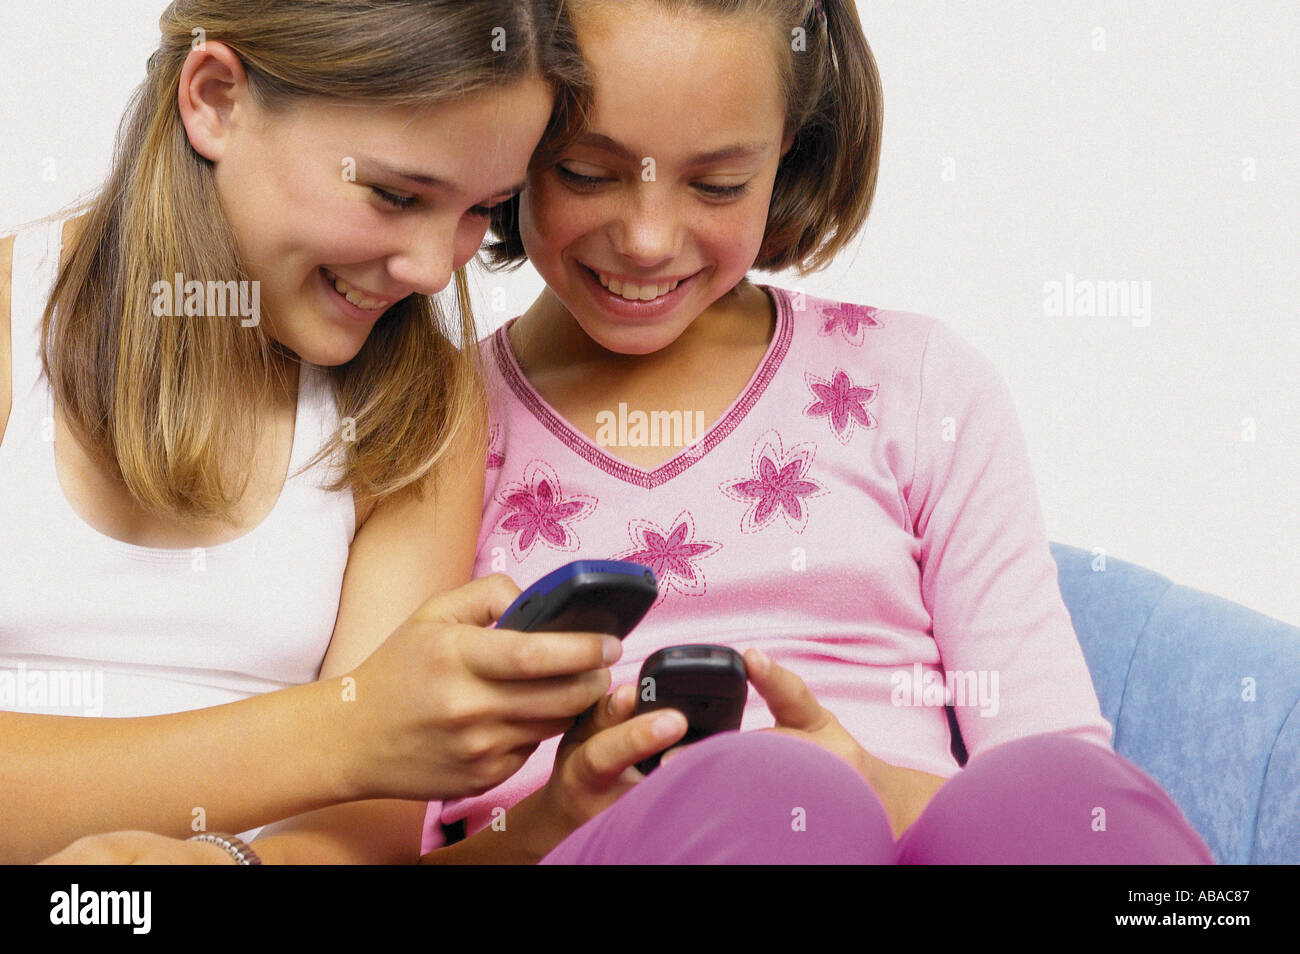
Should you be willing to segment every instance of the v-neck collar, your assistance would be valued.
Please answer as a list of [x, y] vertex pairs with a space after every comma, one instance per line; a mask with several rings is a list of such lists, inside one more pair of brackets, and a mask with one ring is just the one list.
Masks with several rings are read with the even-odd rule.
[[508, 330], [518, 318], [513, 318], [494, 333], [493, 349], [497, 367], [516, 396], [553, 435], [578, 455], [608, 474], [633, 485], [648, 489], [659, 486], [684, 472], [704, 458], [736, 428], [765, 391], [788, 351], [793, 329], [789, 301], [784, 290], [764, 285], [758, 285], [773, 301], [776, 311], [776, 327], [763, 359], [740, 394], [700, 439], [685, 447], [676, 455], [652, 470], [646, 470], [611, 455], [572, 425], [542, 398], [525, 376], [509, 342]]

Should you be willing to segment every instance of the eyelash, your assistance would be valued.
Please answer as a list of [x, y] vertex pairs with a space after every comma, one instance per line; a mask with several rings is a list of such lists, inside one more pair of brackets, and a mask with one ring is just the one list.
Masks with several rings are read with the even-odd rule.
[[584, 175], [574, 172], [561, 165], [556, 165], [555, 169], [562, 179], [566, 180], [572, 184], [591, 187], [599, 184], [607, 180], [603, 178]]
[[[725, 186], [702, 184], [698, 184], [694, 187], [711, 198], [720, 199], [730, 199], [738, 197], [746, 192], [750, 186], [747, 182], [733, 186]], [[561, 178], [576, 186], [591, 188], [610, 180], [606, 178], [582, 175], [557, 164], [555, 168]]]
[[409, 208], [417, 202], [417, 198], [413, 196], [400, 196], [380, 188], [372, 186], [372, 191], [383, 201], [390, 206], [401, 209]]
[[[406, 209], [416, 204], [419, 198], [413, 196], [400, 196], [378, 187], [371, 186], [372, 191], [385, 203], [395, 208]], [[490, 216], [495, 206], [475, 206], [470, 209], [471, 214], [478, 218], [486, 218]]]
[[735, 198], [745, 193], [748, 189], [750, 183], [743, 183], [735, 186], [721, 186], [700, 184], [695, 187], [699, 189], [712, 197], [719, 198]]

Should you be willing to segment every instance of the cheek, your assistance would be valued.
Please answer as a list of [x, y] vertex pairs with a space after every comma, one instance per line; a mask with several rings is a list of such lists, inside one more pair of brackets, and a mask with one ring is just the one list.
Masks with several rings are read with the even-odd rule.
[[[246, 211], [245, 224], [250, 243], [263, 252], [263, 259], [314, 271], [319, 264], [343, 265], [367, 261], [380, 255], [384, 244], [383, 213], [372, 206], [356, 183], [346, 180], [339, 166], [317, 160], [286, 162], [281, 155], [276, 162], [269, 162], [255, 178], [244, 175], [245, 190], [240, 200]], [[283, 286], [296, 283], [288, 269], [278, 280]], [[298, 155], [313, 155], [312, 149], [299, 150]], [[314, 153], [329, 154], [323, 147]]]
[[706, 227], [696, 233], [698, 239], [727, 273], [742, 277], [752, 266], [763, 242], [767, 216], [765, 207], [756, 208], [736, 207], [725, 214], [712, 217]]
[[541, 258], [545, 251], [544, 243], [546, 235], [553, 234], [553, 230], [546, 225], [546, 214], [548, 210], [543, 188], [530, 182], [529, 187], [521, 197], [519, 213], [519, 231], [526, 253], [533, 259]]
[[584, 218], [590, 218], [589, 211], [585, 212], [580, 198], [565, 194], [561, 189], [543, 179], [534, 186], [533, 182], [521, 205], [520, 229], [526, 248], [536, 249], [539, 257], [559, 251], [585, 232]]

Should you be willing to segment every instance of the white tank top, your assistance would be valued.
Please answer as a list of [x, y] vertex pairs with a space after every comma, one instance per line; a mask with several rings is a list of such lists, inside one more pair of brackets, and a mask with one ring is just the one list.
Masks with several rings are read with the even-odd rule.
[[[333, 632], [355, 519], [352, 493], [323, 490], [337, 457], [287, 480], [272, 511], [258, 526], [231, 542], [194, 549], [164, 549], [132, 545], [106, 536], [84, 522], [63, 496], [55, 469], [52, 392], [39, 360], [39, 322], [54, 282], [60, 255], [62, 221], [24, 229], [14, 240], [11, 303], [13, 403], [0, 446], [0, 709], [33, 713], [117, 717], [146, 716], [216, 705], [315, 680]], [[289, 475], [293, 475], [337, 428], [337, 408], [322, 368], [302, 364]]]

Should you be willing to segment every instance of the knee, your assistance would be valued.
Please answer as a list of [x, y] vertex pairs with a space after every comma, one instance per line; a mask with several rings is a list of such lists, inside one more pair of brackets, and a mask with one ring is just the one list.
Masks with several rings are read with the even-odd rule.
[[810, 742], [771, 732], [732, 732], [702, 740], [682, 750], [571, 837], [548, 858], [548, 863], [604, 862], [666, 864], [893, 863], [895, 847], [888, 821], [873, 791], [845, 762]]
[[[638, 786], [648, 789], [641, 794], [660, 803], [655, 813], [661, 823], [680, 816], [708, 829], [707, 839], [720, 838], [717, 857], [732, 859], [760, 857], [807, 863], [893, 863], [894, 839], [885, 810], [873, 789], [843, 760], [814, 743], [775, 732], [728, 732], [693, 744], [669, 760]], [[673, 826], [678, 832], [689, 827], [684, 821]]]
[[1107, 747], [1059, 734], [1045, 734], [1013, 740], [978, 754], [940, 790], [905, 838], [901, 854], [908, 863], [1035, 863], [1047, 858], [1055, 863], [1213, 863], [1208, 850], [1169, 796], [1140, 769]]
[[874, 789], [845, 761], [813, 742], [775, 731], [724, 732], [683, 749], [641, 784], [655, 783], [709, 794], [734, 806], [746, 805], [788, 803], [792, 811], [799, 806], [817, 805], [823, 810], [840, 811], [887, 820], [886, 812]]

